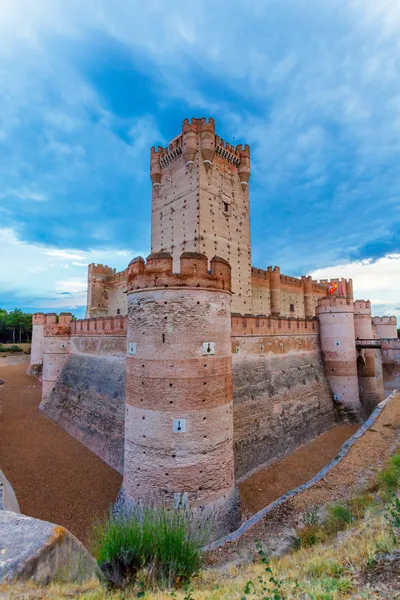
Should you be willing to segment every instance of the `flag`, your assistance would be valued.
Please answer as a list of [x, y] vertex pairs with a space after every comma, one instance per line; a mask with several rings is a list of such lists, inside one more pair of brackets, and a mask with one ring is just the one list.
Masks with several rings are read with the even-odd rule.
[[337, 282], [331, 282], [329, 288], [329, 294], [332, 294], [337, 290], [338, 286]]

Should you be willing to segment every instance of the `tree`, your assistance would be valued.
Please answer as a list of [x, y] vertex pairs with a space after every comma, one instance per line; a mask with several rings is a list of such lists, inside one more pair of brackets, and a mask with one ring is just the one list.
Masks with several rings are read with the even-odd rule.
[[31, 340], [32, 324], [32, 314], [28, 313], [24, 313], [21, 309], [15, 309], [9, 312], [0, 308], [0, 340], [6, 342], [12, 339], [12, 343], [21, 343], [24, 341], [28, 342]]

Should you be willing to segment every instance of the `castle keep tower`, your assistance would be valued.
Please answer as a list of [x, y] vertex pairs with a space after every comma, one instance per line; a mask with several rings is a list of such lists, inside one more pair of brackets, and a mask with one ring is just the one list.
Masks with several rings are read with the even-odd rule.
[[214, 120], [202, 118], [183, 121], [182, 132], [165, 148], [151, 149], [150, 173], [153, 185], [152, 196], [152, 252], [167, 251], [173, 255], [173, 270], [179, 269], [179, 256], [185, 252], [198, 252], [211, 256], [216, 254], [228, 260], [231, 266], [233, 286], [232, 312], [251, 313], [251, 275], [249, 201], [248, 183], [250, 175], [250, 146], [232, 146], [215, 135]]
[[45, 315], [42, 313], [35, 313], [32, 317], [32, 342], [30, 360], [30, 365], [28, 369], [28, 374], [34, 375], [38, 373], [43, 363], [43, 357], [44, 349], [43, 351], [44, 337]]
[[239, 524], [238, 494], [234, 479], [232, 391], [231, 318], [231, 275], [229, 263], [215, 256], [211, 261], [211, 274], [208, 274], [208, 257], [197, 253], [184, 253], [180, 258], [180, 274], [173, 273], [171, 254], [164, 252], [151, 254], [145, 263], [141, 257], [132, 262], [128, 293], [128, 320], [126, 374], [126, 410], [124, 476], [119, 504], [125, 511], [137, 504], [161, 501], [171, 507], [189, 506], [197, 516], [211, 514], [214, 520], [214, 538], [224, 535]]

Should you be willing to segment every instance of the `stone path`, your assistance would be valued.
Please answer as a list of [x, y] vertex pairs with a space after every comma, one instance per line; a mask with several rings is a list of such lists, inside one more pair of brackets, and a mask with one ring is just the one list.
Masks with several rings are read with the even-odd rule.
[[41, 393], [41, 384], [34, 378], [26, 375], [27, 362], [11, 365], [0, 362], [0, 377], [7, 382], [0, 386], [0, 467], [14, 488], [22, 513], [66, 527], [85, 543], [94, 519], [101, 518], [116, 499], [122, 480], [119, 474], [89, 451], [86, 447], [66, 433], [38, 411]]

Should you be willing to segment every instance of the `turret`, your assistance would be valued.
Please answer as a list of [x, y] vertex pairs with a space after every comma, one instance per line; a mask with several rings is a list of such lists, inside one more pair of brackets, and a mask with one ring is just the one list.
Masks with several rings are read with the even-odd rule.
[[376, 331], [376, 335], [377, 339], [398, 339], [397, 330], [397, 320], [395, 316], [385, 316], [383, 317], [373, 317], [372, 322], [375, 327]]
[[182, 126], [182, 151], [184, 159], [186, 166], [190, 167], [194, 164], [194, 160], [197, 150], [197, 137], [198, 133], [197, 120], [193, 119], [193, 123], [189, 123], [189, 119], [184, 119]]
[[239, 153], [240, 157], [240, 163], [238, 167], [238, 171], [240, 179], [240, 181], [243, 191], [247, 189], [250, 176], [250, 150], [249, 145], [246, 144], [243, 150], [241, 145], [238, 145], [236, 149]]
[[[384, 399], [383, 379], [381, 375], [378, 382], [377, 377], [376, 360], [380, 360], [380, 352], [376, 357], [374, 348], [361, 348], [357, 350], [357, 369], [360, 400], [367, 414], [371, 412], [380, 401]], [[357, 340], [367, 342], [373, 339], [372, 323], [371, 318], [371, 301], [357, 300], [354, 303], [354, 321], [356, 344]], [[382, 369], [378, 369], [380, 374]]]
[[211, 275], [207, 269], [207, 257], [193, 252], [181, 255], [181, 273], [173, 273], [169, 256], [149, 257], [143, 273], [132, 278], [128, 292], [128, 330], [127, 337], [125, 451], [123, 485], [117, 506], [118, 510], [128, 514], [136, 506], [160, 502], [170, 508], [190, 507], [196, 519], [212, 517], [214, 529], [212, 537], [217, 538], [236, 528], [240, 518], [237, 489], [234, 478], [232, 392], [231, 319], [229, 265], [217, 257], [212, 260]]
[[44, 353], [43, 358], [42, 395], [42, 403], [40, 408], [43, 409], [45, 404], [49, 399], [52, 392], [60, 376], [63, 367], [68, 357], [70, 350], [70, 344], [72, 313], [61, 313], [57, 319], [57, 315], [53, 313], [45, 314], [43, 346]]
[[161, 158], [161, 154], [163, 149], [159, 146], [157, 152], [154, 146], [151, 148], [150, 165], [150, 175], [153, 186], [159, 186], [161, 183], [161, 164], [160, 162]]
[[360, 403], [357, 374], [354, 319], [354, 304], [350, 299], [332, 296], [327, 296], [319, 299], [317, 309], [320, 326], [320, 340], [326, 375], [329, 382], [335, 399], [343, 408], [349, 419], [353, 421], [361, 421], [363, 416], [363, 410]]
[[215, 127], [214, 120], [210, 117], [208, 124], [205, 118], [201, 118], [199, 122], [200, 128], [200, 146], [201, 154], [203, 161], [205, 167], [207, 171], [211, 165], [215, 155]]
[[42, 313], [35, 313], [32, 317], [32, 339], [30, 361], [30, 365], [28, 369], [28, 374], [35, 375], [41, 371], [43, 362], [43, 339], [44, 333], [45, 315]]

